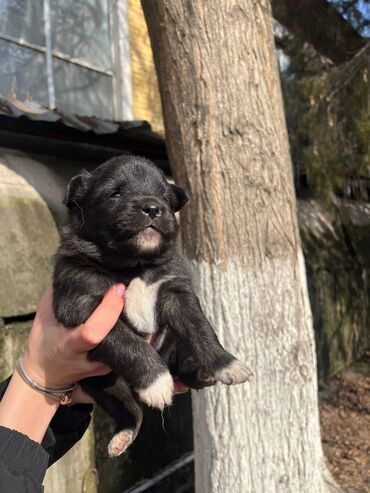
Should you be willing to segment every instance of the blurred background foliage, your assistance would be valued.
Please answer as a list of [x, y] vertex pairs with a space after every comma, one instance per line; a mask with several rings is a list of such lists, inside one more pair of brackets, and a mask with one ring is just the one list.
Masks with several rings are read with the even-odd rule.
[[[316, 31], [326, 30], [326, 36], [315, 38], [314, 29], [306, 33], [305, 23], [310, 23], [310, 17], [295, 15], [292, 22], [290, 17], [293, 1], [273, 0], [274, 17], [280, 20], [275, 29], [275, 36], [279, 57], [283, 95], [298, 194], [308, 190], [310, 195], [323, 200], [329, 205], [335, 203], [335, 196], [351, 199], [368, 201], [370, 192], [370, 166], [369, 153], [370, 131], [370, 97], [369, 74], [370, 48], [369, 44], [370, 28], [370, 5], [360, 1], [340, 0], [331, 4], [314, 0], [308, 4], [317, 3], [316, 10], [311, 21], [315, 21]], [[349, 52], [352, 45], [354, 53]]]

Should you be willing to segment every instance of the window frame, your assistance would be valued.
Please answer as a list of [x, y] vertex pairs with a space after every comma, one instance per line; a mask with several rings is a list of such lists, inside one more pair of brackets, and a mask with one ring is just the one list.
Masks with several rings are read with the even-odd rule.
[[56, 108], [55, 87], [54, 79], [53, 58], [61, 60], [77, 66], [112, 78], [112, 85], [113, 89], [112, 98], [113, 118], [116, 120], [132, 120], [132, 100], [131, 77], [130, 48], [128, 16], [128, 5], [127, 0], [109, 0], [108, 19], [109, 27], [111, 35], [111, 44], [112, 70], [100, 68], [91, 63], [76, 57], [70, 56], [52, 48], [50, 9], [50, 0], [42, 0], [44, 33], [45, 37], [45, 46], [36, 45], [21, 38], [20, 39], [1, 33], [0, 34], [0, 39], [32, 50], [45, 55], [46, 72], [48, 95], [48, 106], [51, 110]]

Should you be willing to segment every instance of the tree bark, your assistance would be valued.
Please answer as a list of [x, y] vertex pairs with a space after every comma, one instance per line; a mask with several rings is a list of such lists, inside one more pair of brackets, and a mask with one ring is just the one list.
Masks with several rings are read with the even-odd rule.
[[348, 61], [366, 45], [366, 41], [338, 12], [335, 7], [325, 0], [272, 0], [273, 17], [294, 34], [314, 47], [318, 52], [326, 57], [334, 63], [339, 64]]
[[176, 181], [188, 190], [191, 202], [182, 213], [183, 246], [192, 266], [202, 305], [225, 346], [253, 369], [255, 377], [252, 383], [236, 387], [216, 386], [193, 395], [197, 493], [318, 493], [327, 491], [319, 427], [315, 349], [304, 267], [298, 234], [291, 166], [274, 45], [270, 5], [268, 1], [239, 0], [215, 1], [142, 0], [151, 39], [160, 87], [170, 162]]

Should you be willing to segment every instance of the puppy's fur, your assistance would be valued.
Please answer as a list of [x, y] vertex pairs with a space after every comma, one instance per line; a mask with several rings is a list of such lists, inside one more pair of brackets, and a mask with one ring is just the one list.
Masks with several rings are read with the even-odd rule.
[[[187, 265], [176, 249], [177, 225], [175, 214], [188, 201], [184, 190], [168, 182], [162, 172], [149, 160], [132, 156], [126, 156], [112, 159], [99, 167], [91, 174], [84, 172], [72, 179], [66, 191], [65, 202], [71, 213], [71, 223], [62, 234], [61, 243], [56, 255], [53, 285], [55, 317], [65, 326], [72, 328], [86, 321], [101, 301], [107, 289], [115, 283], [124, 283], [127, 287], [124, 311], [113, 329], [99, 345], [89, 353], [90, 358], [104, 363], [114, 370], [109, 377], [85, 379], [81, 384], [115, 421], [117, 428], [108, 448], [109, 455], [115, 456], [125, 451], [136, 436], [141, 424], [142, 414], [139, 402], [161, 409], [171, 403], [173, 390], [173, 375], [189, 386], [198, 389], [219, 381], [229, 385], [246, 381], [251, 375], [249, 370], [221, 346], [213, 329], [203, 313], [193, 289]], [[143, 338], [152, 334], [152, 346]]]

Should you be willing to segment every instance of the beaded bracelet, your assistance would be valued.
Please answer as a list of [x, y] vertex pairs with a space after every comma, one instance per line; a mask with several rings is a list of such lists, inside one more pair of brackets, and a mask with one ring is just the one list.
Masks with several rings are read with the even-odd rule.
[[75, 383], [68, 387], [55, 389], [43, 386], [39, 384], [30, 378], [25, 371], [23, 365], [22, 356], [18, 360], [16, 368], [19, 374], [24, 381], [31, 387], [37, 391], [57, 401], [62, 405], [67, 405], [71, 403], [71, 399], [73, 391], [78, 385]]

